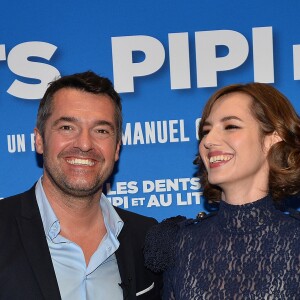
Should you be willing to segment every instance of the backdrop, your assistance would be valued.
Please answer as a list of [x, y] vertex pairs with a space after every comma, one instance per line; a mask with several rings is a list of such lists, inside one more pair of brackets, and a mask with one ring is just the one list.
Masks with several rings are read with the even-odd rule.
[[123, 145], [120, 162], [116, 165], [116, 172], [106, 186], [110, 200], [114, 204], [145, 215], [153, 216], [160, 220], [167, 217], [180, 214], [193, 217], [200, 211], [205, 210], [205, 204], [193, 162], [198, 146], [196, 134], [197, 126], [204, 104], [212, 93], [224, 85], [240, 82], [258, 81], [272, 84], [290, 99], [299, 113], [300, 61], [300, 2], [296, 0], [286, 2], [277, 0], [253, 1], [192, 0], [112, 1], [93, 0], [87, 1], [74, 0], [70, 1], [11, 0], [1, 2], [0, 67], [0, 147], [1, 151], [0, 198], [21, 192], [31, 187], [43, 171], [38, 165], [33, 142], [33, 133], [38, 105], [48, 83], [56, 76], [92, 70], [111, 79], [122, 97], [124, 113]]

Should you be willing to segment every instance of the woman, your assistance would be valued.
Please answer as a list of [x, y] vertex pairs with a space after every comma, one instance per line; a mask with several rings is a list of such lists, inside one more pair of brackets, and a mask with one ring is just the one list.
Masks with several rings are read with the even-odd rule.
[[199, 166], [199, 172], [205, 198], [211, 202], [219, 202], [218, 212], [196, 220], [188, 220], [176, 224], [176, 220], [182, 218], [172, 218], [163, 222], [150, 233], [147, 240], [145, 253], [147, 264], [155, 270], [165, 270], [163, 299], [300, 299], [300, 217], [296, 214], [286, 214], [276, 209], [281, 202], [281, 207], [290, 196], [298, 194], [300, 190], [300, 122], [299, 117], [290, 103], [279, 91], [269, 85], [258, 83], [252, 83], [244, 85], [231, 85], [216, 92], [209, 100], [204, 109], [199, 128], [199, 155], [195, 161]]

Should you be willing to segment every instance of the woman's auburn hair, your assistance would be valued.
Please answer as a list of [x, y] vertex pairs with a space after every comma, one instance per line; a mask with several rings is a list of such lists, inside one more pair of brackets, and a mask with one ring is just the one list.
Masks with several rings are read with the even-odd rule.
[[[198, 131], [199, 143], [203, 137], [203, 126], [217, 100], [223, 96], [232, 93], [242, 93], [250, 96], [252, 100], [250, 109], [254, 117], [259, 123], [262, 136], [262, 141], [265, 136], [276, 132], [282, 140], [274, 144], [270, 149], [267, 156], [269, 168], [268, 192], [276, 202], [287, 196], [294, 195], [300, 192], [300, 119], [294, 108], [288, 99], [280, 92], [275, 88], [270, 85], [262, 83], [248, 83], [246, 84], [235, 84], [224, 87], [214, 93], [207, 102], [204, 108]], [[203, 195], [209, 203], [215, 203], [221, 200], [222, 190], [217, 186], [213, 185], [208, 182], [208, 178], [207, 171], [199, 154], [193, 162], [199, 166], [198, 174], [203, 191]]]

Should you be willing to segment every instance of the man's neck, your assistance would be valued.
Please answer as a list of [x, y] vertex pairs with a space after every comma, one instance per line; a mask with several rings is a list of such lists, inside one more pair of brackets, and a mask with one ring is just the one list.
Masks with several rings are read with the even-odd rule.
[[48, 200], [58, 220], [59, 220], [61, 229], [60, 234], [61, 235], [80, 246], [84, 254], [87, 265], [91, 257], [98, 247], [106, 233], [106, 229], [99, 201], [101, 196], [101, 191], [91, 197], [73, 197], [55, 189], [43, 184], [43, 187]]

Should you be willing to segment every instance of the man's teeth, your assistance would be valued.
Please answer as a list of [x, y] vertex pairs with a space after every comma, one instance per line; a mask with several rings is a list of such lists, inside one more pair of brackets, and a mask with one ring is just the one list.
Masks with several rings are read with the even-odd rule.
[[210, 157], [209, 161], [210, 163], [214, 163], [222, 161], [227, 161], [231, 159], [233, 157], [229, 155], [220, 155], [216, 156]]
[[92, 166], [96, 163], [95, 162], [91, 160], [87, 159], [81, 159], [77, 158], [75, 159], [67, 160], [67, 162], [73, 165], [77, 165]]

